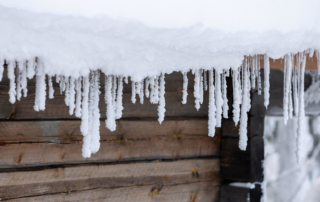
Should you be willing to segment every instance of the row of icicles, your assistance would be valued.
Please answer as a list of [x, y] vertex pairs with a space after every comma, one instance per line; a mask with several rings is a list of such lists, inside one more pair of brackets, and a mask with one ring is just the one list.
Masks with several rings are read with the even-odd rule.
[[[248, 113], [251, 107], [250, 90], [257, 88], [260, 95], [262, 90], [261, 83], [260, 68], [261, 60], [264, 67], [264, 104], [267, 109], [269, 102], [269, 78], [270, 70], [269, 57], [266, 55], [254, 55], [256, 56], [245, 57], [240, 67], [235, 69], [225, 69], [213, 68], [209, 70], [200, 69], [192, 70], [195, 76], [194, 85], [195, 109], [199, 110], [201, 104], [203, 103], [204, 91], [209, 90], [208, 134], [212, 137], [215, 135], [215, 127], [221, 127], [222, 118], [228, 118], [228, 111], [227, 86], [226, 77], [229, 77], [230, 72], [233, 79], [233, 119], [236, 126], [240, 121], [239, 136], [240, 134], [239, 147], [242, 151], [246, 149], [248, 140], [247, 131]], [[82, 119], [80, 129], [83, 136], [83, 142], [82, 153], [83, 157], [89, 157], [98, 151], [100, 146], [100, 135], [99, 131], [100, 123], [99, 98], [100, 78], [100, 70], [91, 71], [88, 76], [82, 76], [78, 78], [56, 75], [56, 81], [60, 86], [60, 93], [65, 93], [65, 102], [69, 109], [69, 114], [74, 115]], [[284, 118], [285, 124], [288, 119], [293, 117], [293, 114], [298, 115], [297, 154], [298, 161], [300, 150], [303, 118], [304, 118], [304, 73], [306, 61], [306, 53], [299, 53], [296, 55], [289, 54], [284, 57], [284, 96], [283, 100]], [[15, 103], [16, 99], [20, 101], [22, 94], [27, 97], [27, 78], [32, 79], [36, 74], [36, 91], [34, 107], [35, 111], [45, 110], [46, 94], [46, 75], [43, 71], [43, 64], [38, 61], [33, 64], [29, 62], [5, 61], [8, 69], [8, 77], [10, 81], [9, 97], [10, 103]], [[160, 125], [164, 119], [165, 113], [165, 74], [155, 77], [149, 77], [139, 82], [132, 81], [132, 102], [136, 103], [136, 93], [139, 97], [140, 103], [143, 104], [145, 96], [150, 99], [151, 104], [159, 104], [158, 109], [158, 120]], [[123, 107], [122, 102], [123, 82], [128, 83], [128, 77], [108, 75], [105, 78], [105, 86], [106, 118], [105, 123], [107, 128], [111, 131], [116, 130], [116, 119], [121, 119]], [[187, 89], [188, 83], [187, 72], [182, 72], [183, 76], [183, 90], [182, 103], [186, 105], [187, 99]], [[49, 89], [48, 94], [49, 99], [54, 98], [54, 93], [52, 77], [48, 75], [48, 85]], [[3, 65], [0, 68], [0, 80], [1, 82], [3, 71]], [[319, 54], [317, 51], [317, 56], [319, 59]]]

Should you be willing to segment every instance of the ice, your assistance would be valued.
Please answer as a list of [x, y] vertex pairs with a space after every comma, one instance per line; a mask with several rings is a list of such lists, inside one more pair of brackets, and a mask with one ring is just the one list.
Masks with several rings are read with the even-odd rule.
[[187, 102], [187, 98], [188, 94], [187, 89], [188, 91], [188, 81], [187, 72], [183, 72], [182, 75], [183, 73], [183, 87], [182, 94], [183, 92], [182, 100], [182, 104], [186, 104]]
[[164, 74], [161, 74], [160, 77], [160, 88], [159, 97], [160, 95], [159, 99], [158, 114], [159, 117], [158, 120], [160, 124], [163, 122], [165, 115], [165, 110], [166, 112], [165, 105], [165, 96], [164, 98], [165, 90], [165, 83], [164, 76], [165, 78]]
[[201, 97], [200, 90], [200, 71], [202, 70], [194, 70], [194, 76], [195, 74], [194, 83], [194, 92], [195, 104], [195, 108], [196, 108], [198, 112], [200, 108], [200, 95]]
[[216, 121], [216, 111], [215, 94], [215, 88], [213, 82], [214, 84], [213, 68], [209, 70], [209, 103], [208, 120], [208, 134], [210, 137], [214, 137], [215, 133]]
[[243, 83], [242, 97], [241, 114], [240, 120], [239, 137], [239, 148], [242, 150], [246, 150], [248, 138], [247, 135], [248, 113], [247, 115], [249, 104], [249, 98], [250, 89], [248, 85], [249, 83], [249, 70], [247, 66], [247, 62], [245, 61], [242, 69]]
[[270, 82], [269, 78], [270, 72], [270, 67], [269, 58], [265, 53], [264, 58], [264, 104], [267, 110], [269, 104], [270, 92]]
[[38, 61], [37, 63], [36, 80], [36, 86], [35, 97], [34, 110], [37, 111], [45, 110], [46, 94], [46, 83], [45, 81], [46, 75], [45, 75], [43, 70], [44, 68], [42, 63]]
[[228, 118], [228, 110], [229, 110], [227, 94], [227, 84], [226, 77], [229, 77], [229, 70], [225, 70], [223, 71], [222, 86], [222, 91], [223, 107], [223, 118]]
[[10, 103], [14, 104], [16, 100], [16, 91], [15, 74], [15, 62], [13, 61], [8, 61], [6, 60], [7, 65], [8, 69], [8, 77], [10, 81], [10, 86], [8, 94], [9, 92], [9, 99]]
[[108, 75], [110, 76], [106, 76], [105, 83], [105, 96], [106, 108], [106, 112], [107, 118], [105, 122], [106, 126], [110, 131], [114, 131], [116, 128], [116, 121], [115, 123], [116, 118], [114, 105], [114, 95], [112, 89], [113, 85], [112, 84], [114, 79], [112, 75]]
[[240, 70], [239, 69], [233, 70], [232, 70], [233, 88], [233, 120], [236, 126], [238, 123], [240, 119], [240, 111], [241, 97], [241, 93], [240, 76]]
[[222, 113], [223, 99], [221, 93], [221, 78], [222, 74], [221, 70], [216, 69], [215, 72], [215, 92], [216, 110], [216, 127], [221, 127], [222, 117]]
[[49, 92], [49, 96], [48, 94], [49, 99], [53, 99], [54, 97], [54, 92], [52, 80], [52, 76], [48, 76], [48, 82]]
[[80, 78], [76, 79], [75, 83], [76, 93], [76, 101], [75, 112], [75, 116], [80, 118], [81, 116], [81, 101], [82, 93], [81, 91], [82, 87], [81, 82], [82, 84], [82, 77], [78, 77]]
[[132, 93], [131, 96], [131, 100], [134, 105], [136, 102], [136, 83], [133, 81], [131, 81], [132, 92], [130, 93]]
[[72, 115], [73, 115], [75, 107], [75, 78], [71, 77], [70, 76], [69, 83], [70, 81], [69, 86], [69, 103], [68, 101], [69, 107], [69, 114]]
[[83, 79], [83, 85], [82, 102], [82, 106], [81, 121], [80, 130], [83, 136], [86, 136], [88, 133], [89, 127], [88, 123], [89, 115], [88, 106], [89, 108], [89, 87], [90, 85], [89, 80], [89, 76], [84, 76]]
[[124, 77], [120, 76], [118, 78], [118, 87], [117, 91], [116, 108], [116, 113], [115, 117], [116, 119], [120, 119], [122, 116], [123, 105], [122, 103], [123, 87], [123, 78]]

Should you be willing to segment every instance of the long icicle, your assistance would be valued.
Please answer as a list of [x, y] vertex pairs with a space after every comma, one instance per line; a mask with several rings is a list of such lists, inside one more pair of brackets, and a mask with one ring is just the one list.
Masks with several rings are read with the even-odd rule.
[[131, 81], [132, 92], [130, 93], [132, 93], [131, 98], [132, 103], [135, 104], [136, 102], [136, 86], [134, 81]]
[[97, 69], [94, 73], [94, 79], [93, 98], [93, 107], [91, 127], [91, 137], [90, 149], [93, 154], [97, 152], [99, 150], [100, 146], [100, 119], [99, 100], [100, 91], [99, 90], [100, 86], [99, 82], [100, 78], [100, 71], [98, 70]]
[[235, 125], [239, 125], [238, 124], [240, 117], [240, 111], [241, 97], [239, 89], [240, 88], [239, 77], [239, 68], [232, 70], [233, 88], [233, 120], [235, 124]]
[[222, 117], [222, 111], [223, 101], [221, 93], [221, 70], [216, 69], [215, 72], [215, 85], [216, 105], [216, 127], [221, 127]]
[[187, 97], [188, 93], [187, 91], [188, 85], [188, 81], [187, 72], [183, 72], [183, 87], [182, 94], [183, 92], [182, 100], [182, 104], [186, 104], [187, 102]]
[[81, 85], [82, 77], [79, 77], [76, 81], [76, 87], [75, 85], [76, 91], [76, 101], [75, 116], [80, 118], [81, 116], [81, 90], [82, 86]]
[[49, 93], [48, 97], [49, 95], [49, 99], [53, 99], [54, 97], [54, 92], [52, 80], [52, 76], [48, 76], [48, 81]]
[[200, 94], [199, 100], [200, 104], [203, 104], [204, 96], [204, 86], [203, 86], [204, 84], [203, 79], [204, 81], [203, 75], [203, 71], [205, 70], [201, 69], [200, 72], [200, 77], [199, 92], [199, 96]]
[[195, 74], [194, 83], [194, 91], [195, 103], [195, 107], [197, 110], [197, 112], [200, 108], [200, 70], [195, 70], [194, 76]]
[[296, 142], [296, 147], [297, 147], [296, 151], [297, 161], [299, 165], [301, 159], [301, 155], [302, 135], [304, 131], [305, 112], [304, 103], [304, 80], [305, 72], [306, 58], [305, 54], [300, 54], [298, 55], [299, 59], [300, 70], [299, 85], [299, 103], [298, 128]]
[[112, 90], [112, 85], [113, 77], [112, 75], [108, 75], [105, 80], [105, 98], [106, 106], [107, 111], [106, 112], [107, 118], [105, 122], [106, 126], [110, 131], [114, 131], [116, 129], [114, 105], [112, 104], [114, 104], [113, 99], [114, 101]]
[[222, 86], [222, 90], [223, 94], [222, 92], [223, 102], [223, 118], [228, 118], [228, 110], [229, 110], [227, 94], [227, 84], [226, 77], [229, 77], [229, 70], [223, 70]]
[[284, 121], [284, 122], [286, 126], [289, 116], [289, 104], [290, 88], [291, 84], [292, 68], [292, 56], [288, 54], [288, 55], [285, 56], [285, 60], [284, 75], [284, 95], [283, 99]]
[[240, 122], [239, 135], [239, 148], [242, 150], [246, 150], [247, 144], [248, 139], [247, 134], [248, 114], [247, 114], [249, 102], [248, 98], [250, 95], [248, 97], [249, 91], [250, 89], [248, 85], [249, 83], [249, 73], [247, 65], [245, 59], [244, 65], [242, 70], [243, 76], [243, 93], [242, 97], [241, 114]]
[[75, 78], [71, 77], [70, 76], [69, 91], [69, 113], [71, 116], [74, 112], [75, 106]]
[[46, 86], [45, 79], [46, 77], [43, 71], [43, 64], [38, 60], [37, 64], [36, 79], [36, 90], [35, 99], [34, 110], [37, 111], [41, 110], [45, 110], [46, 94]]
[[8, 77], [10, 81], [9, 95], [9, 99], [10, 103], [14, 104], [16, 100], [16, 91], [15, 74], [15, 62], [13, 61], [8, 61], [6, 60], [7, 65], [8, 69]]
[[149, 78], [148, 76], [145, 80], [145, 94], [148, 99], [150, 96], [149, 86], [150, 82]]
[[23, 97], [27, 97], [28, 90], [27, 87], [27, 64], [26, 62], [22, 62], [21, 66], [22, 64], [23, 66], [22, 65], [21, 81], [21, 87], [23, 91]]
[[269, 58], [265, 53], [264, 58], [264, 104], [267, 110], [269, 104], [270, 92], [269, 93], [270, 89], [270, 80], [269, 82], [270, 68]]
[[16, 68], [16, 86], [17, 100], [20, 101], [22, 95], [21, 91], [22, 89], [21, 82], [22, 78], [21, 73], [22, 75], [22, 69], [19, 68], [21, 68], [20, 66], [21, 62], [18, 62], [18, 68]]
[[143, 104], [144, 102], [144, 93], [143, 88], [144, 84], [143, 81], [145, 80], [141, 80], [139, 83], [140, 88], [139, 89], [139, 93], [138, 91], [139, 94], [140, 104]]
[[81, 121], [80, 130], [83, 136], [86, 136], [88, 133], [89, 126], [88, 123], [89, 113], [88, 109], [89, 105], [89, 86], [90, 88], [89, 79], [89, 75], [83, 77], [83, 85], [82, 102], [82, 106]]
[[215, 96], [215, 87], [213, 83], [214, 81], [213, 72], [213, 68], [209, 70], [209, 104], [208, 121], [208, 128], [209, 134], [207, 134], [211, 137], [214, 137], [215, 133], [216, 121], [216, 113]]
[[160, 96], [159, 101], [158, 112], [158, 116], [159, 116], [158, 120], [160, 124], [163, 122], [165, 115], [165, 110], [166, 112], [165, 105], [165, 96], [164, 98], [165, 90], [165, 85], [164, 74], [163, 72], [160, 76], [160, 90], [159, 94]]
[[122, 103], [123, 87], [123, 77], [121, 76], [119, 76], [118, 81], [118, 87], [116, 107], [116, 117], [114, 118], [119, 119], [122, 117], [123, 104]]

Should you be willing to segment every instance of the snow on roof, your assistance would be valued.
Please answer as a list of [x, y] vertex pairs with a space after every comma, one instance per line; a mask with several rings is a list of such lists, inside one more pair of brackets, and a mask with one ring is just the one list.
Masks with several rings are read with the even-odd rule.
[[[106, 75], [105, 92], [105, 100], [107, 107], [106, 127], [115, 131], [115, 120], [122, 117], [122, 83], [131, 77], [132, 85], [132, 103], [136, 102], [136, 94], [143, 100], [144, 92], [152, 104], [159, 104], [158, 111], [160, 125], [165, 118], [165, 73], [180, 71], [184, 73], [184, 85], [182, 103], [185, 104], [187, 93], [187, 82], [186, 72], [191, 69], [195, 75], [194, 92], [195, 106], [198, 110], [202, 103], [204, 90], [209, 89], [209, 118], [208, 127], [210, 136], [214, 136], [216, 127], [221, 126], [222, 117], [228, 118], [228, 100], [226, 94], [226, 78], [232, 68], [234, 96], [233, 105], [233, 119], [236, 124], [240, 123], [240, 149], [245, 150], [247, 146], [247, 113], [250, 109], [250, 88], [256, 88], [261, 95], [260, 62], [264, 67], [264, 89], [265, 107], [269, 105], [269, 57], [275, 58], [284, 57], [284, 122], [296, 115], [300, 118], [297, 139], [297, 160], [301, 158], [300, 152], [304, 115], [304, 73], [307, 57], [311, 57], [315, 53], [319, 61], [320, 53], [313, 50], [320, 50], [320, 0], [290, 0], [274, 1], [236, 0], [218, 1], [200, 0], [196, 1], [186, 0], [138, 0], [134, 1], [126, 0], [111, 1], [93, 0], [88, 1], [80, 0], [44, 0], [12, 0], [8, 1], [0, 0], [0, 60], [6, 60], [10, 82], [9, 96], [11, 104], [27, 94], [27, 78], [33, 78], [36, 74], [36, 92], [34, 110], [45, 110], [46, 90], [46, 74], [48, 75], [49, 99], [53, 99], [52, 76], [56, 76], [56, 80], [60, 85], [60, 91], [65, 93], [65, 102], [69, 109], [69, 113], [81, 118], [81, 131], [84, 137], [82, 153], [85, 158], [97, 152], [100, 146], [99, 127], [100, 123], [99, 100], [100, 70]], [[4, 67], [0, 66], [0, 81]], [[17, 66], [19, 73], [15, 74]]]
[[147, 76], [158, 75], [162, 72], [168, 73], [175, 71], [199, 68], [209, 69], [213, 66], [217, 68], [236, 68], [241, 64], [244, 55], [267, 54], [273, 58], [283, 57], [286, 53], [296, 53], [312, 48], [317, 50], [320, 46], [320, 15], [317, 11], [320, 5], [319, 1], [269, 1], [257, 2], [252, 0], [236, 1], [209, 1], [205, 0], [195, 1], [162, 1], [130, 0], [110, 1], [96, 0], [92, 1], [32, 0], [27, 1], [15, 0], [8, 1], [0, 0], [0, 56], [10, 59], [23, 60], [29, 60], [33, 57], [37, 57], [45, 63], [45, 72], [51, 74], [78, 75], [87, 75], [90, 69], [100, 69], [107, 74], [132, 76], [134, 80], [138, 81]]

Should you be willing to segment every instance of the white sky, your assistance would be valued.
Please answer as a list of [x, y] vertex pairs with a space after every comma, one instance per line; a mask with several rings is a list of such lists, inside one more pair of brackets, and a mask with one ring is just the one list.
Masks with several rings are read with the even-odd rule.
[[320, 11], [320, 0], [210, 0], [116, 0], [112, 1], [108, 0], [0, 0], [0, 5], [15, 8], [37, 12], [42, 12], [62, 15], [83, 16], [87, 17], [106, 16], [117, 18], [122, 18], [140, 21], [152, 27], [178, 28], [191, 26], [200, 23], [212, 28], [227, 32], [244, 31], [254, 31], [277, 30], [285, 33], [295, 30], [302, 30], [304, 31], [320, 27]]

